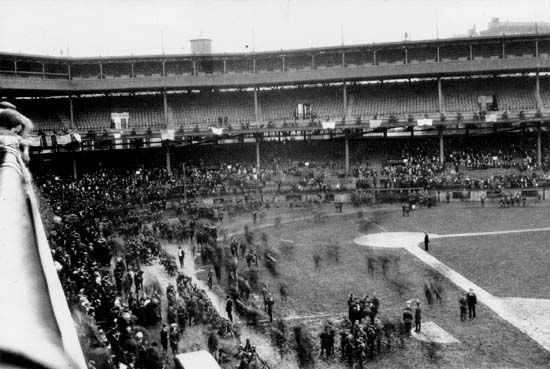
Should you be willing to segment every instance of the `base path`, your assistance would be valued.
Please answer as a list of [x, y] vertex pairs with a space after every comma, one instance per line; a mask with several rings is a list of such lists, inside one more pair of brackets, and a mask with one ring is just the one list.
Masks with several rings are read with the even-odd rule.
[[[546, 309], [531, 309], [534, 306], [550, 308], [550, 300], [538, 299], [504, 298], [496, 297], [423, 250], [424, 233], [408, 232], [386, 232], [365, 235], [355, 238], [354, 243], [363, 246], [387, 248], [403, 248], [423, 262], [447, 278], [460, 288], [466, 291], [473, 289], [477, 296], [478, 300], [484, 304], [505, 320], [530, 337], [548, 351], [550, 351], [550, 315], [541, 313], [550, 311]], [[527, 232], [547, 231], [547, 228], [496, 232], [441, 235], [430, 234], [430, 239], [443, 238], [477, 236]], [[539, 314], [529, 314], [528, 311], [538, 310]]]

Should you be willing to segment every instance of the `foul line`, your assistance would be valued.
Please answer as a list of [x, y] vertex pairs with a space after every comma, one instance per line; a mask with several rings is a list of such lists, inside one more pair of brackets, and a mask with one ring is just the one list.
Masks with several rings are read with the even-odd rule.
[[383, 227], [379, 225], [375, 222], [371, 220], [365, 216], [363, 216], [363, 218], [380, 229], [385, 232], [389, 232], [388, 230]]
[[493, 231], [489, 232], [469, 233], [450, 234], [444, 235], [434, 235], [433, 238], [441, 238], [464, 237], [470, 237], [490, 235], [512, 234], [517, 233], [537, 232], [550, 231], [550, 226], [545, 228], [537, 228], [527, 229], [515, 230]]

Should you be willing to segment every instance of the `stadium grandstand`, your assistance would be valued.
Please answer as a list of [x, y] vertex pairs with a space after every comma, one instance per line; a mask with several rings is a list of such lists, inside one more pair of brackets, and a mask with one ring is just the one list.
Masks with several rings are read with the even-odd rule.
[[[307, 208], [302, 217], [322, 217], [305, 205], [334, 203], [341, 213], [343, 201], [355, 205], [403, 202], [403, 219], [417, 203], [430, 208], [439, 202], [494, 199], [502, 198], [502, 208], [523, 198], [546, 200], [550, 193], [550, 33], [536, 33], [409, 41], [242, 53], [204, 53], [102, 57], [54, 57], [0, 52], [0, 101], [8, 101], [34, 124], [34, 131], [3, 147], [0, 187], [13, 189], [14, 198], [2, 200], [4, 223], [16, 228], [19, 223], [35, 232], [10, 238], [5, 226], [1, 231], [18, 245], [33, 243], [37, 252], [13, 257], [25, 258], [38, 273], [35, 281], [23, 263], [11, 267], [22, 274], [21, 290], [50, 291], [44, 311], [18, 311], [20, 320], [26, 313], [38, 321], [50, 321], [28, 340], [37, 351], [42, 340], [51, 356], [21, 359], [27, 367], [83, 369], [111, 347], [105, 362], [148, 368], [160, 347], [147, 346], [154, 354], [138, 351], [150, 337], [125, 336], [144, 325], [168, 321], [179, 328], [188, 321], [177, 316], [181, 304], [189, 310], [206, 305], [204, 319], [219, 330], [232, 323], [231, 304], [225, 306], [231, 323], [216, 311], [226, 300], [213, 300], [211, 266], [200, 271], [209, 274], [208, 293], [201, 291], [185, 277], [183, 255], [179, 265], [158, 239], [179, 239], [171, 223], [160, 219], [165, 209], [179, 221], [200, 213], [192, 222], [182, 222], [181, 240], [200, 243], [204, 265], [218, 257], [208, 249], [210, 243], [229, 242], [228, 229], [215, 229], [222, 221], [215, 207], [230, 204], [245, 210], [230, 214], [239, 232], [251, 214], [255, 226], [265, 207], [278, 212], [281, 202], [290, 209]], [[144, 287], [135, 282], [135, 298], [121, 279], [151, 265], [156, 257], [177, 284], [178, 293], [193, 302], [172, 305], [176, 294], [167, 287], [143, 296]], [[40, 208], [23, 155], [13, 147], [29, 147], [37, 194], [48, 199], [48, 207]], [[75, 333], [66, 304], [54, 301], [65, 291], [87, 359], [76, 345]], [[12, 123], [14, 107], [6, 105], [0, 109], [0, 122]], [[63, 215], [52, 220], [46, 233], [39, 211]], [[35, 296], [25, 296], [15, 304], [38, 306]], [[178, 351], [177, 329], [170, 327], [170, 340], [175, 339], [174, 358]], [[267, 293], [263, 324], [272, 319]], [[242, 291], [236, 266], [234, 278], [227, 261], [227, 273]], [[13, 362], [19, 365], [20, 345], [13, 343]], [[276, 258], [266, 249], [261, 259], [267, 265]], [[163, 313], [145, 308], [165, 304]], [[246, 307], [235, 306], [243, 316], [251, 312]], [[237, 245], [231, 244], [231, 256], [238, 257]], [[200, 324], [199, 314], [187, 324]], [[30, 124], [22, 116], [16, 126]], [[244, 255], [249, 272], [255, 267]], [[272, 221], [280, 226], [279, 212]], [[55, 264], [57, 270], [39, 267]], [[375, 220], [372, 225], [386, 232]]]

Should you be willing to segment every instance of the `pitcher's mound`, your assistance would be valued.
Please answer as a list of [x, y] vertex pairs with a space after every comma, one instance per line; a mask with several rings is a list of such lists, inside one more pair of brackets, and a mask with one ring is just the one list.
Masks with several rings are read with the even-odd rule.
[[412, 337], [423, 341], [430, 342], [445, 344], [459, 343], [459, 341], [442, 328], [433, 322], [426, 322], [421, 325], [421, 332], [418, 333], [414, 332], [414, 327], [411, 333]]

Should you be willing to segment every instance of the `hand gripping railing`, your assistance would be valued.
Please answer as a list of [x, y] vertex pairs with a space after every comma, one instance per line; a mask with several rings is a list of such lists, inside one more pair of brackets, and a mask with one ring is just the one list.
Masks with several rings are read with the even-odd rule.
[[36, 368], [59, 369], [63, 368], [86, 369], [86, 364], [71, 315], [54, 264], [40, 215], [29, 172], [22, 160], [19, 150], [10, 146], [0, 145], [0, 346], [0, 368]]

